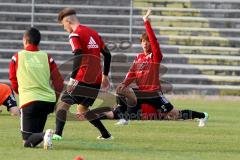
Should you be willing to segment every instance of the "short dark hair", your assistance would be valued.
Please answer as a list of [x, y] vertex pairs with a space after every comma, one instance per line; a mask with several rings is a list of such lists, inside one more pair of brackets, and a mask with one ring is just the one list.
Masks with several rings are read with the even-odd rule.
[[149, 40], [147, 33], [142, 33], [141, 37], [140, 38], [140, 42], [142, 42], [142, 40], [150, 41]]
[[41, 35], [39, 30], [35, 28], [31, 27], [31, 28], [25, 31], [24, 36], [29, 44], [38, 45], [39, 45], [41, 39]]
[[70, 8], [65, 8], [59, 12], [58, 17], [58, 22], [62, 23], [60, 22], [62, 21], [64, 17], [71, 15], [76, 15], [76, 11], [74, 9]]

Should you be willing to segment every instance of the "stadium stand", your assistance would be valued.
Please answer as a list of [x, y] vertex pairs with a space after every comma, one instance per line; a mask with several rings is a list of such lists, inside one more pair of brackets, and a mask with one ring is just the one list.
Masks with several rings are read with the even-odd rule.
[[[78, 15], [80, 22], [96, 29], [107, 43], [113, 55], [113, 60], [111, 72], [113, 86], [122, 81], [130, 65], [137, 53], [141, 51], [141, 47], [139, 41], [139, 36], [144, 30], [142, 19], [142, 15], [149, 6], [153, 11], [152, 22], [159, 41], [164, 54], [163, 65], [167, 67], [167, 73], [162, 75], [162, 79], [172, 84], [174, 94], [195, 94], [218, 95], [240, 95], [240, 1], [236, 0], [132, 0], [133, 9], [131, 10], [131, 0], [106, 0], [102, 1], [96, 0], [35, 0], [33, 25], [42, 31], [42, 41], [40, 47], [51, 54], [55, 59], [60, 67], [65, 69], [61, 71], [65, 76], [68, 72], [66, 65], [62, 67], [66, 60], [71, 57], [70, 47], [68, 43], [68, 35], [57, 22], [57, 15], [60, 10], [65, 7], [73, 7], [78, 11]], [[9, 83], [8, 78], [8, 64], [13, 54], [22, 47], [22, 35], [25, 29], [31, 26], [32, 16], [32, 3], [28, 0], [0, 0], [0, 82]]]

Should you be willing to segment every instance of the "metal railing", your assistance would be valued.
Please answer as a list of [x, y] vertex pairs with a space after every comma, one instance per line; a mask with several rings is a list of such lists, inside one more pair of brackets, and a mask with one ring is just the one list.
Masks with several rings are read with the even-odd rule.
[[32, 0], [31, 13], [31, 27], [35, 26], [34, 25], [34, 20], [35, 6], [35, 0]]
[[[129, 9], [129, 41], [131, 44], [132, 40], [132, 36], [133, 22], [132, 24], [133, 20], [133, 0], [130, 0]], [[34, 25], [35, 8], [35, 2], [36, 4], [35, 0], [32, 0], [31, 7], [31, 27], [35, 26]]]

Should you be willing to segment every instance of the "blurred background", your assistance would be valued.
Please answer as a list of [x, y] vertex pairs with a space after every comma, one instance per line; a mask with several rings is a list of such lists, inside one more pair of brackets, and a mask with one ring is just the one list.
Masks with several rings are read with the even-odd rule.
[[145, 13], [147, 8], [152, 8], [151, 22], [159, 42], [164, 56], [161, 73], [162, 83], [171, 88], [166, 91], [168, 94], [201, 95], [240, 95], [240, 0], [100, 0], [11, 0], [0, 0], [0, 82], [5, 83], [9, 83], [8, 76], [8, 65], [14, 53], [22, 49], [22, 36], [25, 30], [32, 26], [40, 29], [42, 36], [42, 40], [40, 45], [40, 49], [47, 51], [55, 60], [59, 66], [62, 73], [66, 78], [71, 70], [71, 63], [62, 67], [72, 55], [68, 39], [68, 35], [57, 21], [58, 12], [65, 7], [71, 7], [76, 9], [81, 23], [90, 27], [98, 31], [107, 45], [113, 55], [110, 77], [114, 88], [117, 84], [123, 80], [130, 66], [136, 55], [142, 51], [139, 39], [141, 33], [145, 31], [142, 19], [142, 15]]

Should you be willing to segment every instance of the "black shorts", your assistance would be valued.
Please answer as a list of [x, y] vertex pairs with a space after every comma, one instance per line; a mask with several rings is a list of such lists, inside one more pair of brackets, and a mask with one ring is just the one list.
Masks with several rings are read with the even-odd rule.
[[11, 107], [16, 107], [17, 105], [17, 104], [13, 91], [12, 92], [9, 96], [3, 103], [4, 106], [6, 106], [8, 111], [9, 111]]
[[158, 92], [146, 92], [140, 91], [137, 89], [133, 89], [134, 92], [137, 98], [137, 108], [140, 108], [141, 104], [142, 104], [146, 103], [151, 105], [157, 109], [158, 111], [162, 113], [166, 113], [170, 112], [173, 108], [172, 104], [160, 93]]
[[37, 101], [33, 101], [35, 102], [30, 103], [20, 110], [21, 112], [21, 128], [22, 136], [23, 140], [27, 140], [29, 136], [33, 135], [31, 134], [34, 133], [39, 133], [43, 132], [44, 127], [47, 119], [48, 114], [53, 112], [56, 103], [54, 102]]
[[78, 82], [77, 86], [74, 89], [71, 93], [69, 93], [66, 91], [65, 90], [61, 99], [64, 102], [70, 105], [76, 104], [80, 104], [86, 107], [92, 106], [97, 97], [101, 86], [100, 84], [98, 85], [87, 84], [82, 82]]

